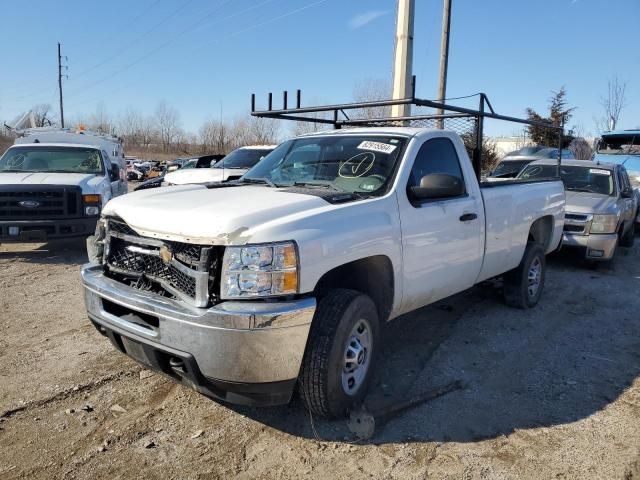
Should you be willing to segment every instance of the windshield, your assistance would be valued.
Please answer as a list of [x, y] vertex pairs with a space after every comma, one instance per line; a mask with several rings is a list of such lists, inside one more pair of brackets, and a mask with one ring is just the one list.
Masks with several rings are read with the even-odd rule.
[[247, 173], [243, 179], [267, 180], [277, 185], [322, 186], [344, 192], [355, 193], [382, 194], [386, 184], [392, 177], [397, 159], [406, 141], [403, 137], [380, 136], [345, 135], [316, 136], [291, 140], [282, 144]]
[[520, 149], [507, 153], [508, 154], [504, 157], [519, 156], [530, 156], [534, 155], [539, 151], [548, 147], [543, 146], [530, 146], [528, 147], [524, 147]]
[[252, 168], [254, 166], [264, 157], [274, 150], [272, 149], [254, 149], [242, 148], [235, 150], [221, 160], [214, 164], [212, 168], [246, 169]]
[[[558, 148], [545, 148], [539, 151], [533, 155], [541, 158], [557, 159], [558, 155]], [[562, 159], [574, 159], [574, 155], [571, 151], [567, 149], [562, 149]]]
[[[578, 166], [568, 166], [564, 165], [560, 167], [560, 176], [565, 185], [565, 189], [569, 191], [587, 192], [605, 195], [613, 195], [614, 191], [614, 184], [612, 171], [607, 169]], [[557, 165], [533, 165], [529, 164], [518, 176], [517, 178], [524, 179], [556, 178]]]
[[491, 176], [498, 177], [503, 176], [505, 177], [510, 176], [515, 177], [519, 173], [521, 169], [529, 163], [529, 161], [503, 161], [496, 167]]
[[187, 161], [182, 165], [181, 169], [186, 169], [195, 168], [197, 163], [197, 159], [192, 159]]
[[597, 151], [598, 153], [613, 154], [635, 154], [640, 155], [640, 134], [630, 134], [628, 135], [609, 135], [611, 136], [604, 135], [599, 143]]
[[102, 174], [104, 170], [102, 158], [99, 150], [88, 148], [43, 146], [41, 147], [27, 146], [9, 148], [0, 159], [0, 172], [40, 172], [65, 173]]

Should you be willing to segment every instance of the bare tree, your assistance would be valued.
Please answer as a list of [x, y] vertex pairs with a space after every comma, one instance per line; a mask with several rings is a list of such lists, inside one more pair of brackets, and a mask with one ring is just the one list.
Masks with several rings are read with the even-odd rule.
[[228, 153], [230, 150], [230, 140], [229, 136], [230, 132], [230, 128], [221, 121], [210, 119], [205, 122], [199, 129], [199, 137], [204, 153]]
[[232, 136], [235, 140], [233, 147], [261, 144], [273, 144], [278, 143], [280, 126], [280, 121], [276, 119], [255, 117], [249, 117], [247, 118], [240, 118], [236, 120], [232, 126], [233, 135]]
[[[355, 102], [364, 102], [386, 100], [390, 98], [391, 86], [389, 81], [384, 79], [368, 79], [355, 84], [353, 91], [353, 98]], [[391, 107], [374, 107], [372, 108], [367, 108], [355, 111], [354, 118], [368, 119], [384, 117], [388, 117], [391, 111]]]
[[34, 106], [31, 110], [34, 116], [35, 122], [35, 127], [42, 127], [51, 126], [55, 125], [55, 121], [53, 115], [50, 104], [43, 103]]
[[155, 142], [158, 136], [158, 131], [156, 128], [156, 123], [153, 118], [149, 116], [141, 117], [141, 122], [138, 135], [139, 141], [141, 146], [147, 149]]
[[607, 96], [601, 97], [600, 102], [603, 108], [604, 114], [600, 119], [595, 119], [596, 127], [600, 133], [607, 131], [615, 130], [621, 115], [622, 111], [627, 104], [626, 95], [626, 82], [620, 81], [617, 76], [608, 81], [607, 92]]
[[142, 115], [130, 106], [120, 117], [118, 121], [118, 126], [117, 128], [119, 133], [125, 140], [128, 145], [135, 146], [139, 146], [141, 142], [141, 131], [143, 120]]
[[574, 154], [575, 158], [579, 160], [590, 160], [593, 153], [593, 147], [585, 137], [587, 136], [582, 125], [576, 125], [569, 131], [572, 138], [572, 140], [568, 147], [570, 151]]
[[161, 101], [158, 105], [155, 113], [158, 130], [164, 153], [169, 150], [176, 139], [181, 132], [180, 124], [179, 113], [174, 107], [168, 105], [166, 101]]
[[89, 120], [89, 125], [90, 129], [103, 134], [110, 134], [114, 133], [114, 129], [112, 123], [106, 110], [106, 108], [103, 102], [99, 102], [97, 106], [95, 112], [91, 116]]

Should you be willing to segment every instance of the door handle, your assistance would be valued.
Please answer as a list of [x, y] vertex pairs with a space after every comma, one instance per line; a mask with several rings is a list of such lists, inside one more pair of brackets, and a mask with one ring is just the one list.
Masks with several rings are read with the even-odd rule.
[[473, 213], [466, 213], [459, 217], [459, 220], [462, 222], [470, 221], [475, 219], [477, 218], [477, 214]]

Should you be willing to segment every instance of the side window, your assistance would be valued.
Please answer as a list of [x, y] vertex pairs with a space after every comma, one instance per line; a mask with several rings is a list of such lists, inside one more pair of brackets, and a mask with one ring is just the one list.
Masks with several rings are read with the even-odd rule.
[[630, 188], [631, 186], [630, 180], [628, 174], [628, 173], [624, 167], [621, 169], [623, 180], [623, 188]]
[[108, 177], [110, 175], [112, 170], [112, 166], [110, 158], [108, 154], [103, 149], [102, 154], [107, 174]]
[[417, 155], [409, 177], [408, 187], [419, 186], [423, 176], [436, 173], [448, 174], [459, 178], [464, 186], [464, 180], [459, 159], [453, 144], [448, 138], [435, 138], [424, 143], [420, 149]]
[[620, 192], [624, 189], [626, 185], [624, 172], [622, 168], [618, 168], [617, 172], [618, 186], [618, 191]]

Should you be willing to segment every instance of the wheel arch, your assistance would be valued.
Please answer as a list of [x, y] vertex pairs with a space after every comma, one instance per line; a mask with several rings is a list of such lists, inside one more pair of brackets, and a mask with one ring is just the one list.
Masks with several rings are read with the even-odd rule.
[[389, 318], [393, 307], [395, 288], [395, 279], [392, 261], [385, 255], [375, 255], [346, 263], [338, 266], [325, 273], [318, 281], [313, 292], [317, 298], [322, 298], [328, 291], [338, 288], [355, 290], [369, 296], [376, 306], [381, 323]]
[[550, 244], [553, 237], [554, 217], [551, 215], [546, 215], [535, 220], [530, 227], [528, 237], [528, 242], [533, 242], [539, 244], [545, 252], [549, 251], [551, 247], [556, 248]]

